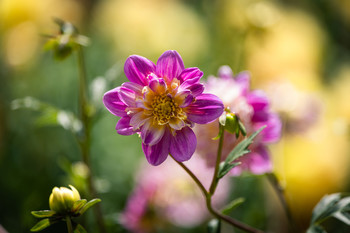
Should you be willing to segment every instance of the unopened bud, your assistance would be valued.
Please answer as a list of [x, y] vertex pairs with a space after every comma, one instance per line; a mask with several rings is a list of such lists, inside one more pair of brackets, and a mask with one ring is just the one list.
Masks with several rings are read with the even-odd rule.
[[63, 214], [71, 212], [73, 206], [76, 201], [80, 200], [80, 195], [78, 191], [71, 185], [69, 185], [70, 189], [63, 187], [58, 188], [58, 187], [53, 188], [52, 192], [50, 196], [49, 201], [50, 209], [60, 214]]

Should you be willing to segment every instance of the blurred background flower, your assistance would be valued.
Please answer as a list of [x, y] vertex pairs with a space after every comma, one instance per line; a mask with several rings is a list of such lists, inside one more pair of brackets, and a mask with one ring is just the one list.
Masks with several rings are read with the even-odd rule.
[[[127, 203], [126, 207], [121, 216], [121, 220], [122, 224], [133, 232], [155, 232], [159, 230], [169, 232], [171, 228], [180, 227], [186, 228], [197, 227], [210, 219], [210, 215], [206, 207], [205, 198], [196, 184], [185, 171], [172, 160], [168, 160], [157, 168], [144, 163], [143, 162], [136, 178], [136, 186]], [[185, 163], [208, 190], [209, 188], [213, 173], [213, 169], [206, 166], [206, 162], [196, 154], [192, 159]], [[230, 181], [226, 178], [221, 181], [213, 198], [213, 206], [219, 209], [226, 203], [230, 192]]]
[[[280, 113], [283, 126], [281, 141], [269, 147], [274, 169], [283, 186], [294, 216], [302, 230], [308, 225], [312, 209], [324, 194], [335, 192], [349, 192], [349, 140], [350, 106], [348, 102], [350, 82], [350, 6], [347, 0], [324, 1], [301, 0], [219, 0], [215, 1], [193, 0], [81, 0], [77, 1], [61, 0], [1, 0], [0, 5], [0, 172], [0, 225], [9, 232], [26, 232], [37, 221], [29, 215], [30, 210], [47, 208], [46, 200], [51, 191], [53, 185], [65, 186], [70, 183], [78, 188], [85, 195], [84, 180], [88, 171], [80, 161], [79, 149], [71, 133], [54, 124], [41, 128], [35, 123], [41, 114], [28, 109], [11, 110], [11, 102], [15, 99], [31, 96], [68, 112], [74, 112], [77, 107], [77, 73], [75, 56], [60, 62], [52, 61], [52, 54], [41, 52], [45, 40], [41, 34], [56, 34], [57, 28], [51, 18], [55, 17], [72, 22], [85, 35], [91, 39], [91, 45], [85, 49], [88, 78], [91, 83], [91, 96], [96, 107], [97, 116], [93, 121], [91, 150], [93, 170], [107, 225], [110, 232], [126, 232], [119, 224], [119, 213], [128, 208], [129, 196], [134, 188], [134, 176], [144, 158], [137, 137], [120, 137], [111, 126], [115, 124], [115, 118], [102, 109], [101, 93], [126, 81], [122, 67], [128, 55], [139, 54], [155, 61], [165, 50], [174, 49], [180, 53], [186, 65], [199, 67], [204, 73], [204, 77], [215, 74], [220, 66], [229, 65], [235, 74], [247, 69], [250, 73], [252, 89], [263, 89], [267, 94], [272, 109]], [[247, 200], [232, 214], [241, 220], [273, 232], [285, 232], [285, 219], [277, 198], [263, 176], [245, 175], [228, 180], [234, 185], [229, 200], [242, 195]], [[334, 232], [346, 232], [341, 224], [334, 222], [327, 226]], [[187, 227], [181, 232], [198, 232], [201, 227]], [[53, 232], [63, 232], [65, 225], [49, 228]], [[87, 224], [86, 228], [93, 232], [95, 226]]]

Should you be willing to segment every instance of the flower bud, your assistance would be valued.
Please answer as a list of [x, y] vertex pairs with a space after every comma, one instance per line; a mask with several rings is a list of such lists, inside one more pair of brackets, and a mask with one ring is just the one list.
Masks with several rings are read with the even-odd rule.
[[71, 185], [69, 185], [70, 189], [63, 187], [57, 188], [59, 187], [54, 187], [51, 194], [49, 199], [49, 203], [50, 209], [60, 214], [63, 214], [71, 212], [73, 206], [76, 201], [80, 200], [80, 195], [78, 191]]
[[234, 134], [236, 134], [239, 129], [238, 123], [238, 119], [236, 115], [233, 113], [226, 113], [225, 130], [226, 130], [231, 133]]

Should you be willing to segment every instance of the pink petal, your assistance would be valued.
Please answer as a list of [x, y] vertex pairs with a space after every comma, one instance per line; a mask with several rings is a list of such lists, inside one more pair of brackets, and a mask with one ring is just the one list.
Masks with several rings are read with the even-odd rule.
[[261, 145], [256, 148], [250, 153], [246, 156], [249, 156], [249, 162], [248, 166], [250, 171], [254, 174], [258, 175], [263, 174], [269, 172], [271, 172], [272, 168], [272, 164], [271, 160], [269, 156], [269, 153], [266, 147], [265, 147]]
[[195, 151], [197, 143], [197, 140], [195, 135], [191, 128], [187, 127], [185, 127], [181, 130], [176, 131], [176, 135], [172, 137], [171, 136], [170, 147], [170, 153], [177, 161], [181, 162], [189, 160], [192, 156]]
[[204, 89], [204, 85], [200, 83], [196, 83], [192, 84], [191, 82], [186, 81], [182, 83], [179, 87], [179, 91], [184, 90], [190, 90], [192, 95], [193, 96], [195, 97], [203, 93]]
[[195, 102], [189, 105], [186, 109], [187, 116], [189, 120], [195, 122], [195, 123], [204, 124], [209, 123], [217, 119], [222, 113], [224, 109], [224, 106], [222, 102], [217, 96], [210, 94], [202, 94], [196, 98]]
[[165, 130], [166, 127], [162, 125], [158, 125], [152, 124], [151, 120], [147, 121], [145, 121], [145, 122], [141, 128], [141, 138], [143, 143], [147, 145], [152, 145], [156, 144], [160, 141], [164, 134]]
[[124, 87], [121, 87], [119, 91], [119, 96], [120, 100], [128, 106], [135, 107], [136, 105], [136, 95], [134, 91]]
[[137, 94], [142, 94], [142, 92], [143, 86], [139, 84], [131, 82], [126, 82], [122, 84], [122, 87], [129, 89], [133, 91]]
[[182, 59], [180, 55], [174, 50], [171, 50], [164, 52], [160, 57], [157, 62], [156, 71], [158, 77], [164, 78], [170, 81], [174, 78], [177, 78], [181, 73], [184, 69], [184, 64]]
[[267, 126], [260, 134], [262, 138], [262, 142], [267, 143], [272, 143], [276, 142], [280, 139], [282, 130], [282, 124], [281, 120], [277, 114], [271, 113], [270, 113], [266, 122], [262, 122], [258, 124], [255, 124], [255, 128], [257, 129], [264, 125], [268, 125]]
[[135, 55], [131, 55], [133, 56], [128, 57], [125, 63], [124, 67], [124, 71], [127, 77], [131, 82], [136, 83], [143, 86], [148, 84], [147, 83], [147, 76], [150, 74], [155, 72], [156, 68], [153, 62], [141, 56]]
[[145, 116], [144, 112], [142, 111], [139, 112], [135, 114], [131, 117], [130, 124], [133, 128], [135, 130], [139, 129], [147, 120], [151, 120], [149, 118], [149, 116]]
[[242, 72], [241, 72], [235, 76], [235, 80], [236, 84], [240, 86], [241, 94], [241, 95], [246, 96], [248, 94], [250, 87], [250, 73], [246, 71]]
[[143, 143], [142, 144], [142, 148], [148, 162], [152, 165], [156, 166], [160, 164], [165, 161], [169, 153], [170, 138], [170, 134], [167, 129], [162, 139], [156, 144], [151, 146], [152, 145], [147, 145]]
[[176, 103], [182, 108], [186, 107], [192, 102], [194, 98], [191, 94], [191, 91], [187, 90], [177, 92], [174, 98]]
[[257, 90], [250, 92], [247, 97], [247, 102], [253, 107], [254, 111], [257, 111], [262, 110], [267, 107], [268, 107], [269, 103], [269, 101], [264, 91], [260, 90]]
[[221, 78], [228, 79], [232, 79], [233, 77], [233, 72], [231, 68], [229, 66], [225, 65], [223, 66], [221, 66], [218, 71], [218, 76]]
[[178, 118], [175, 118], [175, 117], [171, 119], [170, 118], [169, 125], [172, 129], [179, 130], [183, 129], [182, 128], [186, 126], [185, 122], [182, 120]]
[[103, 102], [106, 108], [113, 114], [120, 117], [126, 116], [127, 114], [125, 110], [127, 106], [120, 100], [118, 93], [120, 88], [118, 87], [116, 88], [111, 90], [105, 93], [103, 97]]
[[164, 80], [160, 78], [161, 79], [154, 79], [149, 82], [149, 86], [151, 90], [159, 94], [161, 94], [165, 93], [166, 89], [166, 84]]
[[184, 69], [178, 78], [180, 80], [180, 84], [181, 83], [186, 81], [192, 84], [199, 82], [200, 78], [203, 76], [203, 72], [198, 68], [194, 67], [192, 68], [188, 68]]
[[127, 136], [127, 135], [131, 135], [137, 132], [135, 131], [134, 131], [132, 126], [130, 126], [130, 117], [128, 116], [124, 116], [126, 117], [122, 117], [118, 122], [116, 126], [116, 129], [119, 134]]

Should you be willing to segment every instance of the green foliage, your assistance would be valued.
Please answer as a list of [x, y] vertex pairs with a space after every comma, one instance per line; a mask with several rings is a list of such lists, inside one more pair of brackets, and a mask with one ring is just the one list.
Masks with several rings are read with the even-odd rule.
[[101, 200], [97, 198], [98, 199], [93, 199], [88, 202], [84, 205], [83, 205], [79, 211], [80, 216], [81, 215], [88, 209], [94, 205], [100, 202], [101, 202]]
[[34, 217], [39, 218], [46, 218], [51, 217], [57, 212], [50, 210], [43, 210], [41, 211], [32, 211], [31, 213]]
[[263, 126], [247, 138], [242, 141], [232, 150], [228, 156], [225, 161], [220, 164], [219, 171], [217, 177], [219, 179], [226, 175], [231, 169], [240, 164], [241, 163], [233, 163], [235, 160], [246, 154], [250, 152], [249, 148], [248, 147], [253, 141], [253, 139], [267, 126]]
[[87, 233], [87, 232], [83, 226], [79, 224], [78, 223], [74, 230], [74, 233]]
[[331, 217], [335, 217], [342, 222], [350, 226], [350, 197], [344, 195], [340, 193], [337, 193], [324, 196], [314, 209], [312, 215], [310, 226], [307, 231], [307, 233], [325, 233], [327, 232], [321, 225], [324, 221]]
[[233, 210], [245, 202], [245, 198], [241, 197], [237, 198], [233, 200], [227, 205], [225, 206], [221, 212], [224, 214], [228, 214]]
[[209, 222], [207, 226], [207, 232], [210, 233], [220, 233], [221, 231], [221, 221], [218, 219], [213, 219], [210, 221]]
[[51, 225], [52, 223], [49, 218], [46, 218], [40, 221], [30, 229], [33, 232], [35, 232], [43, 230]]
[[12, 101], [11, 106], [13, 110], [23, 109], [27, 109], [39, 112], [40, 114], [35, 121], [35, 123], [38, 127], [51, 126], [60, 126], [67, 130], [68, 130], [74, 133], [78, 133], [82, 129], [82, 125], [80, 120], [71, 112], [59, 109], [49, 104], [32, 97], [24, 97], [26, 98], [16, 99]]
[[86, 37], [78, 34], [77, 28], [72, 24], [59, 19], [55, 19], [56, 24], [58, 24], [59, 28], [59, 34], [54, 36], [49, 36], [50, 38], [44, 46], [44, 50], [52, 50], [54, 53], [54, 58], [58, 60], [63, 60], [70, 56], [74, 50], [78, 49], [79, 46], [87, 46], [89, 43], [89, 39]]

